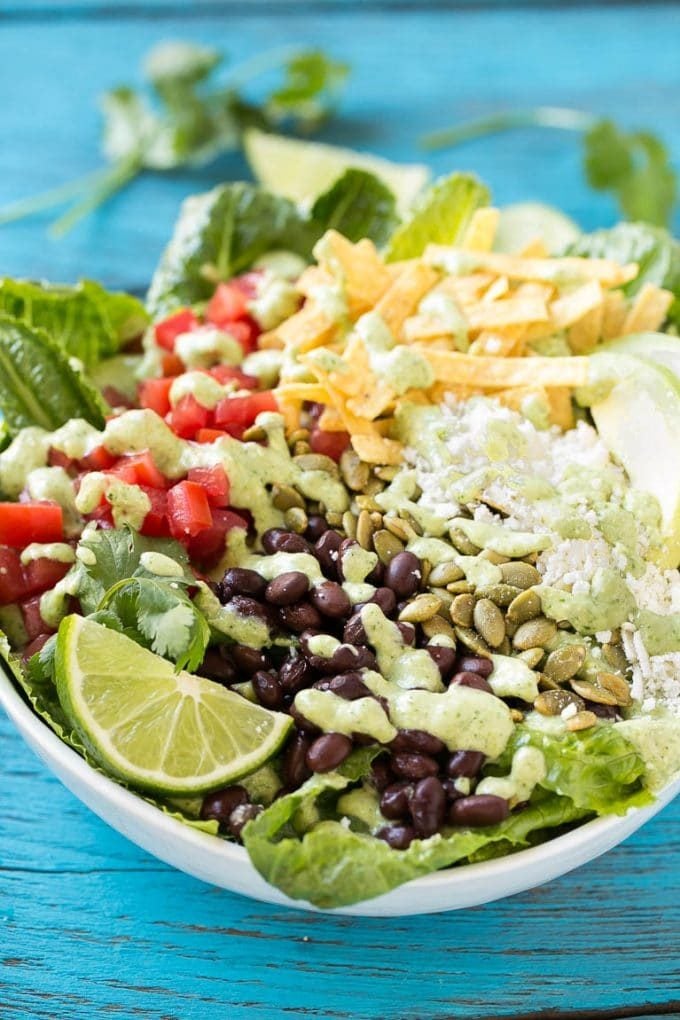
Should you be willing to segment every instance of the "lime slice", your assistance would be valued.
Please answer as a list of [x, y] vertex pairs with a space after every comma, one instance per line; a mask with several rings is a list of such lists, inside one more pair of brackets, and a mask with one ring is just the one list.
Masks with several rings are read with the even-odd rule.
[[252, 128], [245, 132], [244, 147], [248, 161], [255, 176], [264, 187], [297, 203], [310, 204], [319, 195], [327, 190], [349, 168], [358, 168], [374, 174], [390, 188], [395, 197], [399, 214], [404, 216], [416, 196], [429, 183], [430, 173], [427, 167], [421, 164], [397, 164], [382, 158], [327, 144], [287, 138]]
[[62, 621], [58, 636], [56, 661], [57, 687], [60, 702], [96, 758], [108, 770], [136, 787], [162, 794], [197, 794], [222, 787], [257, 769], [279, 749], [293, 721], [288, 715], [265, 710], [214, 682], [182, 671], [176, 674], [171, 663], [145, 649], [127, 637], [90, 620], [73, 615]]
[[558, 254], [583, 233], [575, 222], [559, 210], [545, 204], [532, 202], [525, 202], [509, 205], [501, 209], [493, 250], [515, 254], [531, 242], [538, 239], [543, 241], [550, 254]]

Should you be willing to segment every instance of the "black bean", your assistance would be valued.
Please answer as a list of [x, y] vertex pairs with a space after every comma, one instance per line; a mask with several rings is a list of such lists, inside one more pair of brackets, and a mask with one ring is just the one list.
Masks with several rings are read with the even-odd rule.
[[385, 584], [394, 591], [395, 595], [400, 599], [408, 599], [418, 591], [422, 578], [422, 567], [420, 559], [411, 552], [403, 551], [394, 556], [385, 570]]
[[455, 649], [443, 645], [429, 644], [425, 648], [439, 669], [442, 680], [446, 681], [452, 673], [455, 666], [456, 658], [456, 654]]
[[208, 649], [201, 665], [197, 671], [198, 675], [205, 677], [226, 685], [236, 682], [239, 678], [233, 661], [224, 647], [223, 646]]
[[393, 777], [388, 758], [386, 755], [382, 755], [373, 761], [371, 767], [370, 780], [373, 785], [378, 791], [382, 791], [393, 782]]
[[485, 678], [478, 673], [474, 673], [469, 671], [461, 671], [454, 674], [450, 681], [450, 685], [455, 686], [463, 686], [468, 687], [488, 693], [493, 693], [492, 689]]
[[267, 670], [272, 667], [268, 658], [262, 651], [243, 645], [233, 645], [229, 650], [240, 679], [244, 676], [249, 677], [254, 673], [260, 670]]
[[283, 692], [276, 675], [270, 672], [257, 671], [250, 680], [259, 702], [263, 707], [274, 710], [282, 706], [283, 700]]
[[279, 682], [284, 692], [293, 694], [310, 685], [313, 676], [312, 671], [308, 663], [302, 655], [295, 655], [297, 656], [287, 658], [282, 664], [279, 670]]
[[367, 583], [372, 584], [378, 587], [382, 586], [384, 581], [385, 569], [384, 565], [378, 560], [372, 570], [367, 574], [365, 579]]
[[419, 729], [401, 729], [389, 746], [395, 753], [410, 752], [434, 756], [439, 754], [445, 750], [445, 743], [437, 737]]
[[333, 693], [346, 700], [352, 701], [367, 697], [371, 697], [371, 693], [369, 689], [363, 682], [359, 673], [353, 672], [347, 672], [332, 678], [328, 683], [328, 689]]
[[326, 772], [331, 771], [337, 767], [348, 757], [352, 750], [352, 742], [350, 738], [340, 733], [332, 732], [323, 734], [314, 741], [307, 752], [306, 759], [307, 766], [314, 772]]
[[414, 646], [416, 641], [416, 629], [414, 625], [408, 622], [400, 621], [396, 624], [401, 634], [402, 639], [405, 645]]
[[385, 818], [396, 821], [406, 818], [409, 814], [409, 806], [410, 796], [413, 791], [413, 785], [405, 781], [401, 781], [387, 786], [383, 791], [380, 800], [380, 809]]
[[329, 528], [329, 526], [324, 518], [320, 515], [310, 515], [308, 518], [308, 524], [305, 533], [305, 537], [312, 542], [316, 542]]
[[301, 633], [306, 630], [319, 630], [322, 626], [322, 618], [317, 609], [308, 602], [304, 601], [290, 606], [281, 607], [279, 610], [279, 618], [284, 627], [296, 633]]
[[346, 644], [341, 644], [333, 653], [330, 660], [330, 667], [337, 673], [363, 668], [367, 668], [367, 656], [373, 655], [366, 648], [359, 648]]
[[440, 829], [445, 819], [446, 805], [446, 796], [441, 783], [436, 777], [431, 776], [421, 780], [416, 784], [410, 799], [410, 808], [414, 826], [417, 836], [425, 838], [431, 836]]
[[357, 659], [353, 668], [375, 670], [377, 667], [377, 663], [375, 655], [370, 649], [364, 646], [356, 646], [357, 655]]
[[254, 598], [260, 598], [264, 592], [267, 582], [260, 574], [255, 571], [250, 569], [237, 567], [227, 570], [223, 578], [223, 584], [230, 589], [234, 595], [242, 595]]
[[275, 554], [278, 550], [278, 542], [281, 536], [287, 534], [286, 530], [282, 528], [272, 528], [263, 533], [261, 541], [264, 551], [269, 554]]
[[418, 780], [438, 774], [439, 769], [438, 763], [432, 758], [423, 754], [411, 752], [400, 752], [393, 755], [391, 762], [392, 770], [397, 777], [412, 780]]
[[230, 833], [235, 839], [240, 839], [242, 831], [247, 823], [258, 816], [263, 810], [262, 805], [252, 804], [244, 804], [235, 808], [230, 817], [227, 826]]
[[277, 629], [278, 623], [275, 612], [271, 607], [261, 603], [252, 598], [244, 596], [236, 595], [230, 600], [230, 606], [238, 612], [241, 616], [258, 618], [271, 629]]
[[325, 616], [333, 619], [346, 617], [350, 614], [352, 607], [349, 597], [338, 582], [326, 581], [313, 588], [310, 598], [313, 605]]
[[355, 645], [362, 645], [366, 643], [368, 639], [362, 622], [360, 613], [356, 612], [345, 624], [343, 632], [343, 642]]
[[233, 785], [206, 795], [203, 800], [200, 812], [201, 820], [217, 820], [221, 826], [226, 826], [232, 812], [235, 808], [248, 802], [248, 793], [242, 786]]
[[309, 580], [306, 574], [300, 571], [290, 571], [279, 575], [266, 586], [265, 597], [268, 602], [279, 607], [291, 605], [301, 600], [308, 591]]
[[396, 609], [397, 602], [396, 597], [391, 588], [382, 586], [377, 588], [368, 603], [361, 603], [355, 608], [359, 609], [368, 604], [377, 604], [386, 617], [392, 616]]
[[441, 781], [446, 796], [449, 801], [459, 799], [463, 794], [458, 790], [455, 779], [450, 778], [446, 778]]
[[469, 750], [461, 750], [452, 754], [447, 763], [446, 767], [446, 771], [449, 776], [454, 778], [461, 777], [467, 777], [471, 778], [477, 776], [485, 760], [485, 756], [481, 752]]
[[315, 544], [313, 551], [320, 564], [322, 570], [326, 577], [333, 579], [337, 579], [338, 573], [338, 552], [343, 540], [338, 532], [332, 530], [328, 530], [321, 536]]
[[311, 549], [310, 545], [301, 535], [279, 528], [274, 528], [265, 532], [262, 537], [262, 544], [265, 551], [270, 554], [281, 552], [292, 553], [310, 553]]
[[493, 670], [493, 663], [490, 659], [479, 656], [470, 656], [462, 656], [457, 662], [456, 667], [458, 671], [476, 673], [486, 678], [490, 675]]
[[406, 850], [416, 836], [415, 830], [411, 826], [401, 825], [391, 825], [383, 828], [376, 833], [377, 837], [388, 843], [388, 845], [394, 849], [401, 850]]
[[491, 795], [472, 795], [453, 801], [449, 808], [448, 818], [452, 825], [479, 827], [497, 824], [509, 816], [509, 806], [507, 801], [502, 798]]
[[311, 743], [311, 738], [306, 734], [298, 730], [285, 750], [282, 761], [282, 778], [287, 790], [297, 789], [310, 775], [310, 771], [306, 763], [306, 755]]
[[617, 707], [588, 701], [585, 701], [585, 707], [590, 711], [591, 711], [599, 718], [610, 720], [616, 719], [618, 712]]

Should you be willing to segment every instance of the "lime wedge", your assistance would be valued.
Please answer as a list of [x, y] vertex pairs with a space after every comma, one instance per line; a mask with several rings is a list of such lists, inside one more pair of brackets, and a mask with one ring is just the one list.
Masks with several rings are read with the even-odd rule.
[[97, 760], [110, 772], [137, 787], [160, 794], [197, 794], [222, 787], [257, 769], [279, 749], [293, 721], [289, 716], [265, 710], [214, 682], [182, 671], [176, 674], [171, 663], [146, 650], [127, 637], [90, 620], [72, 614], [63, 621], [59, 630], [56, 659], [57, 689], [62, 706]]
[[265, 188], [294, 202], [308, 204], [325, 191], [349, 168], [358, 168], [369, 172], [380, 178], [391, 190], [395, 197], [399, 214], [405, 215], [417, 194], [427, 185], [431, 173], [423, 164], [397, 164], [382, 158], [327, 144], [294, 139], [264, 132], [254, 127], [245, 132], [244, 147], [248, 161], [256, 178]]
[[581, 230], [575, 222], [559, 210], [545, 204], [533, 202], [526, 202], [509, 205], [501, 209], [493, 250], [515, 254], [531, 242], [537, 240], [542, 240], [550, 254], [558, 254], [581, 235]]

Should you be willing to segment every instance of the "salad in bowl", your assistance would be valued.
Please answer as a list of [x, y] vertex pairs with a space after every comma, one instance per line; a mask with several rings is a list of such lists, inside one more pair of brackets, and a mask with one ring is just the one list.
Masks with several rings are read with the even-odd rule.
[[490, 206], [487, 190], [473, 177], [458, 174], [436, 183], [401, 217], [390, 189], [366, 170], [353, 168], [306, 209], [250, 184], [226, 185], [187, 201], [143, 304], [87, 281], [69, 288], [5, 279], [0, 285], [0, 400], [5, 438], [0, 458], [0, 617], [5, 667], [36, 713], [93, 768], [190, 826], [243, 845], [255, 869], [288, 897], [326, 908], [358, 903], [432, 871], [503, 857], [552, 839], [598, 816], [619, 815], [650, 805], [680, 769], [680, 340], [680, 249], [666, 232], [634, 223], [586, 236], [570, 228], [557, 247], [536, 232], [515, 249], [503, 213]]

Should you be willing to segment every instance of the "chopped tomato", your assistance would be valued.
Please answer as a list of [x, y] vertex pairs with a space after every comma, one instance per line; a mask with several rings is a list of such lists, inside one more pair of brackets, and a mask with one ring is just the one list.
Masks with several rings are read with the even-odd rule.
[[116, 461], [116, 457], [109, 452], [102, 444], [92, 450], [89, 454], [79, 460], [78, 464], [81, 470], [90, 471], [104, 471], [111, 467]]
[[188, 472], [188, 480], [199, 484], [204, 490], [211, 506], [218, 508], [226, 508], [229, 504], [229, 496], [230, 490], [229, 481], [223, 468], [219, 465], [208, 467], [201, 467], [191, 468]]
[[35, 595], [21, 602], [20, 606], [23, 618], [23, 621], [29, 641], [31, 641], [41, 635], [51, 631], [49, 627], [44, 621], [40, 613], [40, 605], [41, 595]]
[[150, 500], [151, 506], [145, 517], [140, 529], [140, 533], [149, 537], [170, 537], [170, 526], [168, 518], [168, 499], [167, 494], [164, 490], [156, 488], [141, 487]]
[[48, 455], [48, 465], [51, 467], [60, 467], [68, 471], [72, 469], [75, 463], [74, 459], [68, 456], [64, 452], [51, 447], [49, 448]]
[[162, 370], [164, 376], [169, 376], [174, 377], [180, 375], [186, 371], [186, 366], [180, 357], [173, 353], [168, 353], [163, 355], [161, 362]]
[[255, 420], [262, 411], [274, 411], [278, 409], [275, 399], [271, 391], [262, 391], [243, 396], [229, 396], [220, 401], [215, 408], [215, 424], [224, 429], [237, 438], [241, 438], [243, 433]]
[[171, 411], [169, 417], [171, 427], [176, 434], [182, 438], [187, 439], [192, 439], [198, 430], [204, 428], [210, 423], [210, 411], [199, 403], [191, 393], [183, 396]]
[[191, 481], [182, 481], [173, 487], [168, 494], [168, 514], [171, 533], [177, 540], [185, 540], [212, 526], [213, 519], [207, 496], [201, 485]]
[[202, 428], [197, 431], [195, 439], [198, 443], [211, 443], [225, 436], [229, 435], [229, 433], [223, 430], [208, 428]]
[[205, 311], [205, 317], [208, 322], [221, 327], [226, 325], [247, 315], [249, 298], [243, 288], [237, 286], [234, 282], [219, 284]]
[[350, 437], [348, 433], [344, 431], [330, 431], [319, 428], [315, 428], [311, 430], [309, 442], [311, 448], [314, 453], [326, 455], [336, 461], [339, 461], [341, 455], [350, 446]]
[[235, 382], [239, 388], [248, 389], [255, 389], [259, 386], [259, 381], [257, 377], [244, 373], [238, 368], [227, 365], [218, 365], [208, 370], [208, 374], [214, 378], [223, 385], [229, 382]]
[[4, 546], [0, 546], [0, 605], [6, 605], [16, 602], [25, 595], [25, 578], [18, 550]]
[[168, 480], [157, 467], [149, 451], [138, 454], [121, 457], [109, 472], [129, 484], [160, 489], [168, 487]]
[[104, 387], [102, 391], [104, 398], [111, 408], [119, 408], [123, 407], [129, 409], [134, 407], [134, 401], [126, 394], [115, 387], [109, 385]]
[[24, 594], [28, 596], [44, 592], [54, 587], [68, 571], [70, 564], [57, 561], [44, 557], [29, 562], [24, 569]]
[[27, 644], [23, 650], [22, 655], [23, 660], [26, 662], [34, 655], [41, 650], [52, 635], [49, 633], [42, 633]]
[[257, 349], [257, 338], [260, 333], [259, 327], [252, 318], [246, 318], [239, 320], [224, 324], [222, 328], [236, 340], [241, 346], [245, 355], [251, 353]]
[[212, 525], [195, 536], [188, 542], [188, 551], [191, 559], [207, 567], [213, 566], [222, 554], [225, 546], [227, 534], [234, 528], [247, 528], [247, 523], [243, 517], [229, 510], [215, 509], [212, 513]]
[[155, 325], [154, 333], [157, 344], [169, 352], [174, 351], [175, 342], [178, 336], [193, 330], [199, 325], [199, 321], [194, 314], [192, 310], [187, 308], [177, 312]]
[[154, 410], [159, 416], [164, 417], [171, 410], [170, 397], [170, 391], [174, 378], [155, 378], [145, 380], [139, 384], [138, 391], [139, 404], [142, 408]]
[[22, 549], [33, 542], [45, 543], [58, 542], [63, 539], [63, 513], [60, 505], [50, 502], [26, 502], [24, 503], [0, 503], [0, 544]]

